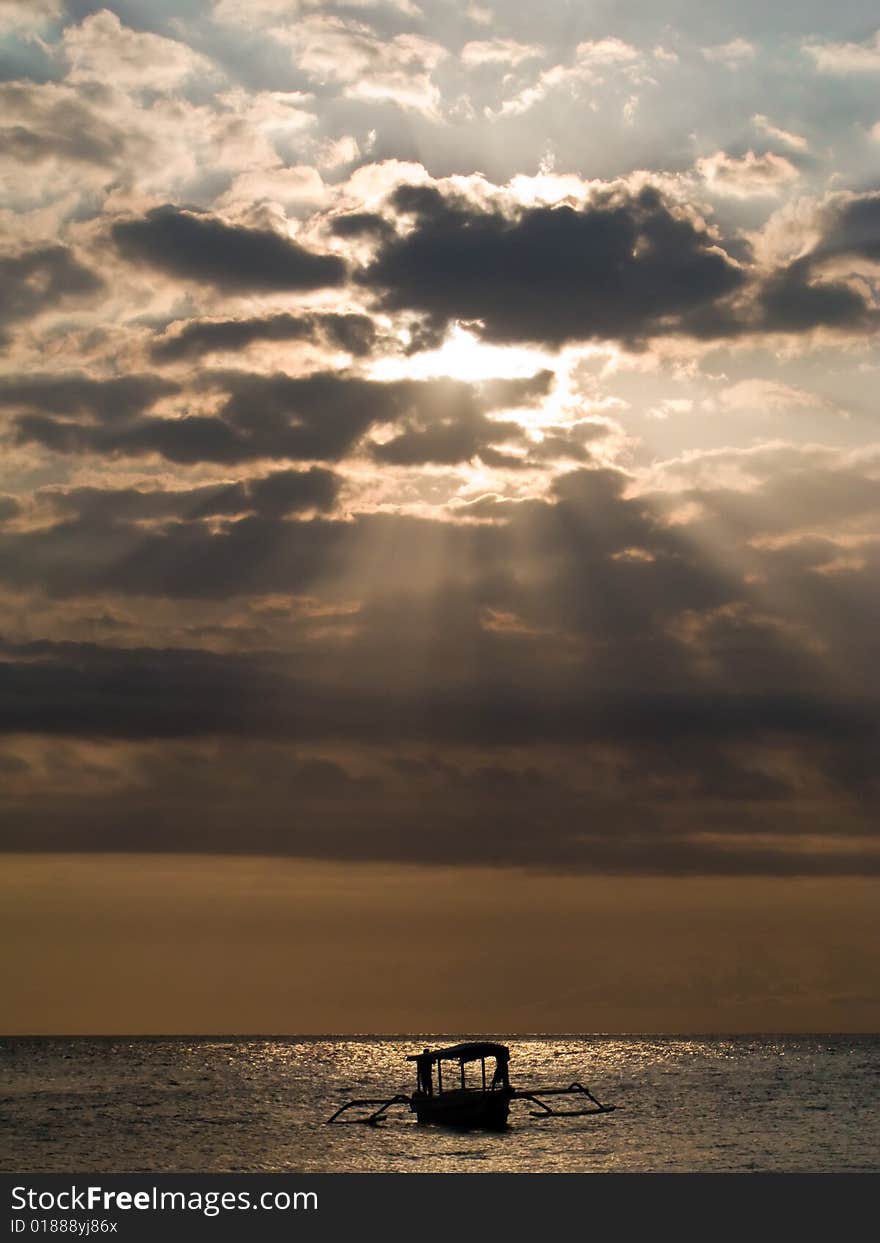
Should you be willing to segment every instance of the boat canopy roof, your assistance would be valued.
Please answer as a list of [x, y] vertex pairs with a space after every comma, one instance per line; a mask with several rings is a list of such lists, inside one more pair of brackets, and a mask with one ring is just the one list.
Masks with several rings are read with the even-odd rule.
[[407, 1061], [415, 1061], [425, 1064], [431, 1064], [443, 1060], [457, 1060], [463, 1062], [478, 1060], [488, 1057], [494, 1057], [501, 1063], [508, 1062], [510, 1055], [509, 1047], [500, 1044], [489, 1042], [468, 1042], [436, 1050], [426, 1050], [419, 1054], [407, 1056]]

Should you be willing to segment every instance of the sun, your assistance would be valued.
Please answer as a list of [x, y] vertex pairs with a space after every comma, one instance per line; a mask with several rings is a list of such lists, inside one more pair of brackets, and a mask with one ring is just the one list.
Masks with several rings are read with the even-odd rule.
[[441, 347], [408, 358], [390, 357], [377, 360], [370, 373], [372, 378], [380, 380], [448, 378], [473, 383], [496, 378], [524, 378], [553, 365], [553, 356], [539, 349], [522, 346], [501, 346], [483, 342], [472, 332], [457, 324], [452, 327]]

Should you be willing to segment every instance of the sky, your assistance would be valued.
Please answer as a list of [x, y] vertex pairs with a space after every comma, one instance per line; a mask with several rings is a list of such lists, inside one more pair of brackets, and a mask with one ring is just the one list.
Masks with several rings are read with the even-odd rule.
[[253, 0], [0, 0], [0, 816], [5, 1027], [18, 1032], [637, 1031], [878, 1030], [880, 452], [875, 393], [880, 374], [880, 37], [875, 4], [662, 3]]

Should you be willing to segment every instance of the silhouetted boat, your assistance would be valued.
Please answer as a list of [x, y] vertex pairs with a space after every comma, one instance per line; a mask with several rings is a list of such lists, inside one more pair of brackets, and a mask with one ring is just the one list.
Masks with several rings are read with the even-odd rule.
[[[417, 1069], [417, 1089], [410, 1099], [410, 1106], [420, 1122], [432, 1122], [456, 1126], [498, 1129], [506, 1126], [512, 1092], [508, 1077], [509, 1049], [504, 1045], [487, 1042], [472, 1042], [433, 1051], [426, 1049], [420, 1054], [410, 1056], [406, 1060], [415, 1062]], [[480, 1082], [467, 1083], [466, 1066], [478, 1062], [480, 1066]], [[443, 1063], [458, 1063], [458, 1074], [447, 1075], [447, 1083], [443, 1082]], [[486, 1058], [494, 1059], [494, 1070], [487, 1084]], [[436, 1068], [436, 1091], [434, 1080]]]
[[[507, 1046], [493, 1042], [481, 1041], [463, 1043], [436, 1050], [427, 1049], [406, 1059], [416, 1063], [417, 1075], [416, 1090], [409, 1096], [400, 1094], [387, 1098], [354, 1099], [341, 1106], [327, 1121], [376, 1125], [385, 1119], [387, 1110], [396, 1105], [407, 1104], [420, 1123], [434, 1123], [461, 1128], [502, 1129], [506, 1126], [511, 1102], [520, 1099], [530, 1101], [539, 1108], [530, 1114], [538, 1118], [584, 1116], [610, 1112], [616, 1107], [601, 1104], [586, 1087], [577, 1082], [562, 1088], [514, 1090], [510, 1084], [508, 1068], [511, 1053]], [[566, 1111], [554, 1110], [540, 1097], [578, 1094], [592, 1102], [592, 1107]], [[379, 1106], [365, 1116], [346, 1118], [340, 1116], [351, 1108]], [[479, 1076], [467, 1069], [479, 1062]], [[454, 1065], [448, 1070], [444, 1081], [443, 1067], [446, 1062]], [[495, 1064], [487, 1078], [487, 1059]]]

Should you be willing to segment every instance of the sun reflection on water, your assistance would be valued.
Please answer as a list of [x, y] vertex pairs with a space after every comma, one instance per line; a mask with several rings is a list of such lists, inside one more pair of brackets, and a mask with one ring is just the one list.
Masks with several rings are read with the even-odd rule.
[[563, 1086], [579, 1080], [618, 1112], [600, 1117], [535, 1119], [526, 1102], [513, 1103], [510, 1128], [504, 1133], [464, 1132], [418, 1124], [407, 1109], [398, 1109], [382, 1127], [326, 1126], [325, 1119], [350, 1097], [412, 1092], [414, 1075], [406, 1054], [474, 1037], [463, 1033], [390, 1038], [62, 1040], [5, 1040], [6, 1098], [17, 1149], [7, 1157], [21, 1170], [188, 1171], [531, 1172], [880, 1169], [880, 1041], [875, 1037], [772, 1037], [696, 1038], [604, 1036], [522, 1037], [508, 1040], [513, 1086]]

